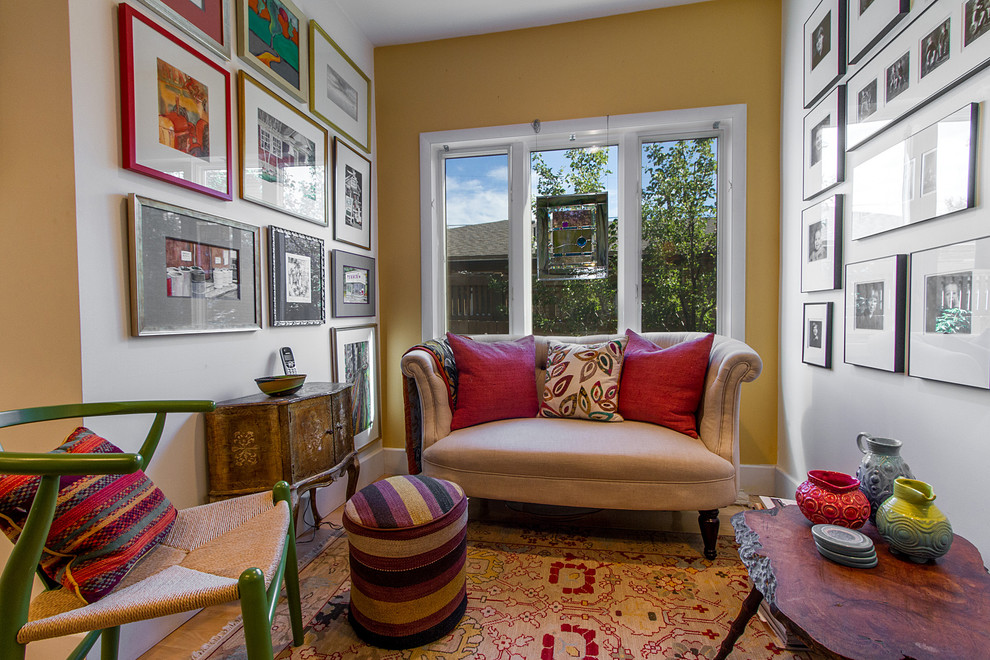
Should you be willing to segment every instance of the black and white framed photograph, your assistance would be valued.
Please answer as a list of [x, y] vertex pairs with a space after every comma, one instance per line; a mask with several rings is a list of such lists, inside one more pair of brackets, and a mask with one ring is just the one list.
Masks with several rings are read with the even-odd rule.
[[857, 240], [897, 228], [943, 216], [973, 207], [976, 202], [977, 133], [979, 104], [971, 103], [916, 133], [907, 139], [896, 143], [853, 167], [849, 232], [852, 239]]
[[908, 374], [912, 376], [981, 388], [990, 390], [990, 344], [985, 340], [990, 331], [990, 237], [972, 240], [913, 253], [911, 257], [911, 291]]
[[128, 199], [129, 214], [131, 331], [133, 336], [250, 331], [261, 329], [260, 234], [258, 227], [131, 194]]
[[832, 302], [821, 302], [819, 303], [805, 303], [803, 310], [803, 328], [802, 361], [808, 364], [831, 369], [832, 337], [831, 333], [832, 323]]
[[270, 299], [270, 322], [272, 326], [321, 325], [326, 319], [324, 264], [324, 243], [321, 239], [273, 226], [268, 227]]
[[310, 111], [366, 152], [370, 153], [370, 108], [371, 104], [370, 79], [331, 37], [315, 20], [311, 20], [309, 30], [311, 47], [309, 53], [312, 76], [310, 99]]
[[841, 256], [843, 195], [834, 195], [802, 211], [802, 249], [801, 292], [807, 292], [840, 289], [841, 283], [842, 260]]
[[340, 139], [335, 137], [334, 142], [334, 239], [349, 244], [366, 249], [371, 249], [371, 162]]
[[903, 372], [904, 365], [907, 255], [901, 254], [847, 265], [845, 275], [845, 312], [844, 359], [846, 363], [894, 372]]
[[804, 200], [809, 199], [843, 181], [844, 177], [845, 150], [844, 146], [845, 108], [846, 86], [840, 85], [835, 88], [812, 109], [804, 119], [804, 161], [803, 184]]
[[380, 437], [379, 424], [379, 379], [377, 329], [375, 324], [353, 327], [335, 327], [331, 329], [332, 371], [334, 382], [346, 382], [351, 384], [352, 424], [354, 439], [354, 448], [358, 450]]
[[373, 258], [335, 249], [332, 253], [333, 288], [333, 317], [364, 317], [376, 315], [375, 298], [375, 262]]
[[907, 16], [911, 4], [910, 0], [848, 0], [848, 64], [854, 64], [864, 57], [873, 47]]
[[[916, 111], [990, 64], [990, 37], [984, 35], [990, 30], [990, 0], [929, 0], [914, 2], [909, 14], [899, 25], [906, 26], [848, 79], [846, 149], [855, 149], [897, 121]], [[871, 94], [875, 85], [879, 94]]]
[[845, 73], [846, 57], [845, 49], [846, 33], [845, 17], [846, 9], [846, 0], [823, 0], [804, 24], [804, 107], [808, 108], [824, 95], [835, 82]]
[[328, 150], [329, 144], [328, 131], [242, 70], [238, 74], [240, 113], [240, 153], [241, 157], [240, 194], [242, 198], [320, 225], [328, 226], [327, 179]]

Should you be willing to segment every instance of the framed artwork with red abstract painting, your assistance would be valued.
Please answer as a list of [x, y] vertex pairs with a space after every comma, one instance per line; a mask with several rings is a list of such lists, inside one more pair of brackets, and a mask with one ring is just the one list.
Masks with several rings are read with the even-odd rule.
[[229, 72], [128, 5], [121, 3], [119, 7], [119, 39], [121, 66], [123, 168], [228, 201], [232, 198], [231, 104]]

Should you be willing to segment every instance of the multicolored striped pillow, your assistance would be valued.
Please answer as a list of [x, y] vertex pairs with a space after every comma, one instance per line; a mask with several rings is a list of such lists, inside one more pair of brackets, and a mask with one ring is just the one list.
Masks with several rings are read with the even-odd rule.
[[[41, 560], [41, 567], [47, 575], [73, 591], [88, 603], [94, 602], [111, 591], [144, 554], [156, 546], [172, 528], [177, 515], [176, 509], [141, 470], [127, 475], [62, 476], [54, 518]], [[0, 475], [0, 530], [15, 542], [21, 532], [40, 481], [38, 476]], [[120, 453], [121, 449], [84, 427], [79, 427], [52, 453]]]
[[359, 491], [345, 504], [345, 515], [354, 523], [370, 529], [409, 529], [426, 525], [442, 518], [464, 498], [463, 490], [455, 483], [420, 475], [398, 475], [374, 482]]

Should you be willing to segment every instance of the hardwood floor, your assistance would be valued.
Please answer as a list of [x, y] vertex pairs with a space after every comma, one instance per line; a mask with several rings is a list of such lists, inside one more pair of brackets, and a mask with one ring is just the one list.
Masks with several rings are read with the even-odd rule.
[[[525, 522], [555, 520], [585, 526], [619, 529], [633, 529], [690, 532], [699, 532], [697, 512], [620, 511], [608, 510], [582, 510], [495, 501], [470, 500], [469, 517], [496, 522], [505, 521]], [[139, 658], [139, 660], [170, 660], [185, 659], [204, 645], [230, 621], [240, 615], [239, 603], [234, 602], [204, 609]], [[311, 528], [300, 530], [297, 548], [301, 556], [326, 537], [326, 533], [314, 535]], [[720, 535], [732, 536], [733, 532], [729, 519], [744, 507], [736, 505], [720, 510]], [[343, 505], [324, 517], [324, 522], [340, 525], [343, 512]]]

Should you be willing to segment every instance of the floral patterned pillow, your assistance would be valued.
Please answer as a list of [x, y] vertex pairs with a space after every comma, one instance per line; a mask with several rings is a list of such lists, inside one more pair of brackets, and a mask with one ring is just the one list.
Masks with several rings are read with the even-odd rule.
[[570, 418], [612, 422], [620, 422], [624, 419], [618, 414], [618, 389], [626, 337], [595, 344], [569, 344], [550, 341], [548, 349], [548, 361], [542, 401], [540, 407], [540, 416], [554, 418]]

